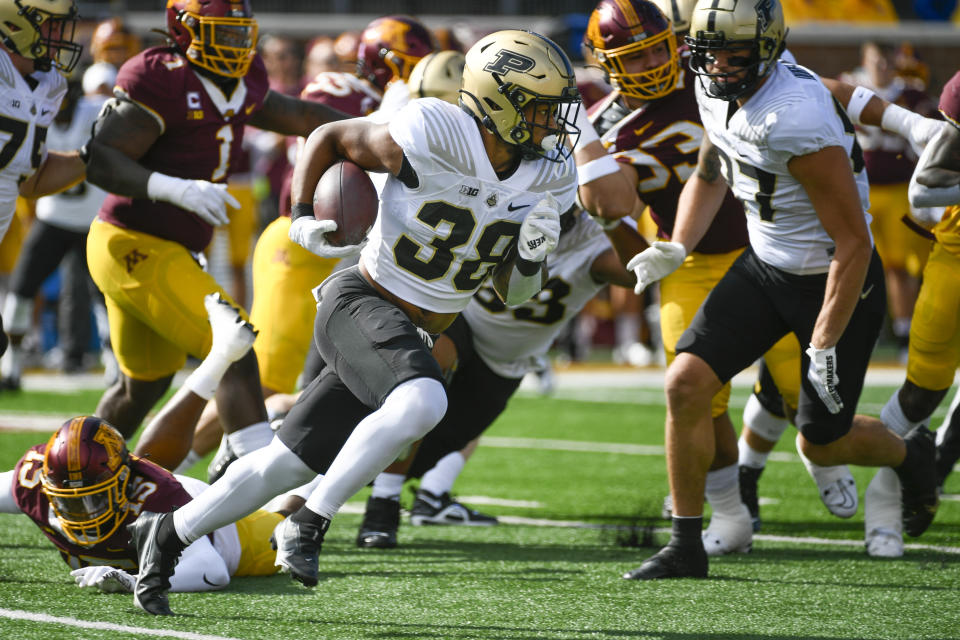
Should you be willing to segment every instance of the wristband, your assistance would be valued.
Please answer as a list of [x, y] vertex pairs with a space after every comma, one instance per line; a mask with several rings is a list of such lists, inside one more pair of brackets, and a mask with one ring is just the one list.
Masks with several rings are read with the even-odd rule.
[[622, 219], [607, 219], [600, 216], [595, 216], [591, 213], [590, 216], [597, 225], [601, 227], [605, 231], [611, 231], [617, 228], [620, 224]]
[[296, 220], [305, 216], [314, 216], [314, 210], [312, 204], [299, 202], [292, 205], [291, 210], [291, 220]]
[[863, 124], [860, 119], [863, 110], [867, 104], [876, 94], [869, 89], [861, 86], [856, 86], [847, 106], [846, 111], [853, 124], [862, 126]]
[[606, 154], [577, 167], [578, 181], [581, 186], [589, 183], [601, 177], [615, 173], [620, 170], [617, 161], [611, 156]]

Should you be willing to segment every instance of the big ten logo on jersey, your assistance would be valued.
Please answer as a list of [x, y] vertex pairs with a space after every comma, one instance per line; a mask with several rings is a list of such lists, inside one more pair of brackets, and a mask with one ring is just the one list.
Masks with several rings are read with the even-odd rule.
[[463, 184], [460, 188], [460, 194], [470, 197], [476, 197], [479, 193], [479, 188]]
[[536, 63], [534, 59], [516, 52], [506, 49], [501, 49], [496, 55], [495, 59], [484, 67], [484, 70], [493, 73], [504, 75], [509, 71], [514, 71], [520, 73], [525, 73], [533, 69]]
[[201, 120], [205, 117], [201, 106], [201, 100], [199, 92], [191, 91], [186, 93], [187, 107], [187, 120]]

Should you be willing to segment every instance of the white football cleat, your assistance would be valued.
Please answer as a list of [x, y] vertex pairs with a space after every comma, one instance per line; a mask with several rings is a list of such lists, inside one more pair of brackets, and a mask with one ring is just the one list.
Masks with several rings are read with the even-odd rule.
[[749, 512], [745, 506], [741, 505], [742, 509], [740, 514], [733, 516], [715, 513], [711, 518], [709, 526], [702, 534], [702, 540], [707, 556], [716, 556], [734, 553], [749, 553], [752, 549], [753, 526]]
[[252, 324], [243, 320], [238, 310], [228, 302], [220, 297], [219, 293], [205, 295], [204, 300], [213, 334], [213, 343], [210, 351], [219, 354], [230, 363], [238, 360], [248, 352], [256, 338], [257, 333]]
[[828, 510], [834, 515], [841, 518], [850, 518], [856, 513], [859, 505], [858, 494], [855, 480], [846, 465], [824, 466], [817, 465], [808, 459], [799, 448], [799, 436], [797, 451], [807, 470], [816, 483], [819, 491], [821, 500]]
[[879, 528], [873, 530], [866, 535], [866, 547], [868, 555], [872, 557], [897, 558], [904, 556], [904, 546], [902, 534], [891, 529], [885, 528]]

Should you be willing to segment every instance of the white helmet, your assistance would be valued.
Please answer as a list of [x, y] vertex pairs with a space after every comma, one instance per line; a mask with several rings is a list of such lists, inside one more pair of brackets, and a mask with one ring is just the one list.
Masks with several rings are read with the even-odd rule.
[[431, 53], [422, 58], [414, 67], [407, 82], [411, 98], [435, 97], [456, 104], [462, 80], [465, 61], [465, 56], [458, 51], [446, 50]]

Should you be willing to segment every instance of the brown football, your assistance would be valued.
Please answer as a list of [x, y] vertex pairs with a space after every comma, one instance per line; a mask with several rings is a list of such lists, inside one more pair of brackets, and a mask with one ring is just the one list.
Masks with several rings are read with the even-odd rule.
[[313, 205], [314, 215], [317, 220], [331, 220], [337, 223], [337, 230], [327, 234], [328, 243], [335, 246], [344, 246], [360, 244], [376, 220], [379, 207], [379, 200], [375, 186], [365, 171], [357, 165], [348, 161], [339, 161], [332, 165], [321, 177], [315, 190]]

